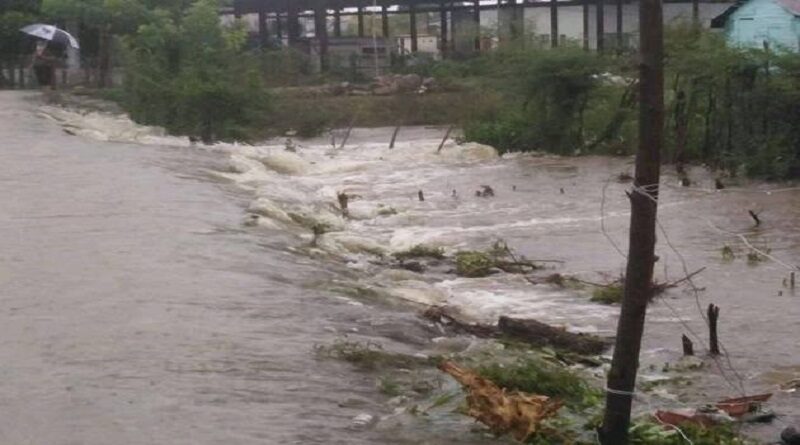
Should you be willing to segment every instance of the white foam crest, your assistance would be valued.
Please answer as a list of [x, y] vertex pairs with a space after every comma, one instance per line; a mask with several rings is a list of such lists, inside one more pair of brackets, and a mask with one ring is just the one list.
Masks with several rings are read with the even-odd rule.
[[600, 306], [589, 301], [583, 302], [568, 293], [545, 286], [534, 286], [518, 277], [502, 275], [483, 279], [458, 279], [441, 282], [436, 286], [448, 293], [447, 305], [454, 307], [467, 316], [488, 323], [494, 323], [502, 315], [513, 314], [514, 317], [535, 319], [551, 324], [564, 326], [571, 330], [584, 332], [588, 330], [597, 331], [597, 325], [612, 326], [610, 322], [617, 314], [616, 308]]
[[55, 121], [74, 134], [96, 140], [103, 141], [135, 143], [145, 145], [176, 146], [191, 146], [189, 138], [169, 136], [163, 128], [139, 125], [126, 116], [99, 112], [93, 112], [83, 113], [59, 107], [45, 105], [39, 108], [40, 115]]

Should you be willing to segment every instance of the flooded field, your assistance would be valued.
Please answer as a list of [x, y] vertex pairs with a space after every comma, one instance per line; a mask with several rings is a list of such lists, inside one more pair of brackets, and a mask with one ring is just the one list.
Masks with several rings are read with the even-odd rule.
[[[447, 254], [463, 249], [486, 249], [501, 240], [527, 259], [554, 260], [542, 274], [562, 273], [593, 282], [613, 281], [624, 269], [627, 240], [628, 206], [620, 173], [632, 173], [631, 158], [564, 158], [530, 155], [499, 156], [488, 146], [447, 142], [438, 154], [443, 128], [403, 128], [393, 150], [387, 147], [393, 129], [355, 130], [343, 148], [341, 131], [312, 141], [293, 141], [295, 152], [287, 151], [284, 140], [255, 146], [227, 144], [200, 146], [135, 125], [121, 117], [42, 106], [33, 95], [1, 93], [0, 132], [4, 137], [0, 178], [6, 186], [2, 199], [2, 310], [6, 317], [0, 342], [2, 373], [0, 442], [64, 444], [225, 443], [368, 444], [383, 443], [480, 444], [500, 442], [472, 431], [472, 421], [451, 413], [399, 422], [372, 377], [339, 362], [316, 359], [313, 347], [344, 337], [379, 341], [385, 348], [412, 353], [431, 351], [440, 333], [416, 314], [427, 305], [448, 305], [476, 320], [491, 323], [500, 315], [533, 318], [575, 331], [613, 335], [618, 307], [589, 302], [591, 291], [564, 289], [504, 273], [471, 280], [446, 273], [419, 273], [389, 268], [381, 257], [421, 244], [442, 247]], [[779, 384], [800, 377], [800, 290], [793, 292], [784, 285], [789, 266], [800, 264], [800, 190], [786, 184], [771, 185], [728, 180], [726, 189], [716, 190], [713, 174], [699, 167], [691, 170], [692, 187], [682, 187], [669, 171], [663, 181], [656, 279], [668, 283], [704, 267], [694, 280], [698, 293], [685, 284], [669, 290], [650, 306], [642, 356], [643, 378], [657, 378], [681, 356], [681, 334], [700, 334], [694, 343], [703, 356], [706, 332], [701, 313], [710, 302], [721, 306], [720, 335], [729, 355], [692, 374], [692, 387], [637, 400], [636, 410], [694, 404], [740, 394], [777, 391], [770, 406], [780, 415], [776, 422], [748, 429], [756, 438], [773, 439], [784, 425], [800, 423], [800, 395], [777, 390]], [[750, 261], [744, 240], [778, 260]], [[354, 427], [353, 418], [366, 413], [375, 417], [368, 427]], [[338, 195], [349, 195], [349, 218], [342, 216]], [[747, 210], [757, 212], [763, 222], [756, 228]], [[493, 190], [492, 197], [476, 196], [487, 186]], [[314, 228], [323, 233], [312, 246]]]

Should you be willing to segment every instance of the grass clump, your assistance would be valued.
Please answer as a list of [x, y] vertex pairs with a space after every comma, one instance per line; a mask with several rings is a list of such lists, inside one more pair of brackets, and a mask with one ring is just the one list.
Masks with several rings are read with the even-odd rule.
[[438, 359], [431, 357], [420, 357], [399, 353], [385, 351], [380, 343], [369, 341], [365, 342], [338, 340], [330, 345], [315, 345], [315, 351], [319, 357], [341, 360], [350, 363], [363, 370], [375, 370], [384, 368], [407, 369], [434, 365]]
[[424, 258], [443, 259], [445, 258], [444, 249], [440, 247], [436, 247], [421, 245], [417, 245], [405, 251], [396, 252], [394, 255], [399, 261], [417, 258]]
[[[741, 437], [728, 426], [723, 425], [706, 428], [689, 424], [683, 424], [680, 429], [694, 445], [745, 445], [755, 443]], [[635, 445], [683, 445], [688, 442], [674, 429], [665, 429], [663, 425], [650, 421], [635, 423], [630, 429], [630, 444]]]
[[495, 265], [495, 261], [490, 256], [485, 253], [477, 251], [464, 251], [456, 253], [456, 272], [459, 276], [471, 278], [478, 278], [490, 275], [492, 269]]
[[621, 284], [613, 284], [603, 287], [599, 287], [593, 291], [590, 301], [609, 305], [621, 303], [624, 295], [624, 286]]
[[479, 367], [477, 371], [481, 376], [490, 380], [499, 386], [508, 390], [517, 390], [529, 393], [543, 395], [563, 400], [568, 407], [577, 408], [584, 408], [597, 405], [601, 401], [602, 393], [587, 383], [584, 379], [568, 370], [542, 361], [529, 358], [525, 358], [510, 364], [502, 365], [496, 363]]
[[395, 380], [390, 377], [384, 377], [379, 380], [378, 385], [378, 390], [383, 394], [389, 397], [394, 397], [402, 395], [403, 392], [400, 384]]
[[733, 250], [729, 245], [726, 245], [721, 248], [721, 255], [723, 260], [729, 262], [729, 261], [733, 261], [735, 258], [735, 254]]

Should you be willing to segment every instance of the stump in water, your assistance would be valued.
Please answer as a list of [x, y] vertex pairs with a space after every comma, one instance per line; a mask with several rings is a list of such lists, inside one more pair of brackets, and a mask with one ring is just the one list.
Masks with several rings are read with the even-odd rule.
[[683, 352], [684, 356], [692, 356], [694, 355], [693, 344], [691, 340], [685, 334], [683, 335], [682, 336], [682, 340]]
[[709, 325], [710, 349], [710, 353], [713, 355], [720, 355], [718, 340], [717, 330], [718, 320], [720, 310], [719, 307], [713, 304], [709, 304], [707, 313]]
[[598, 337], [586, 334], [576, 334], [533, 320], [514, 319], [503, 316], [499, 318], [498, 327], [500, 333], [523, 340], [537, 346], [548, 346], [573, 351], [581, 354], [592, 355], [601, 354], [606, 348], [606, 342]]
[[418, 193], [418, 197], [419, 201], [425, 201], [424, 194], [422, 190], [419, 190]]
[[338, 192], [337, 195], [337, 199], [340, 206], [340, 209], [344, 217], [349, 217], [349, 211], [348, 206], [350, 197], [344, 192]]

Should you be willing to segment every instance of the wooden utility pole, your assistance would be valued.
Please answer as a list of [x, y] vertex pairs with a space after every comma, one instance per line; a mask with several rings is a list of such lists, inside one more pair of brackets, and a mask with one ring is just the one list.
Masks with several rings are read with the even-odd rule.
[[653, 291], [652, 281], [655, 257], [657, 202], [660, 177], [660, 154], [663, 142], [664, 123], [663, 22], [662, 0], [640, 0], [639, 19], [640, 24], [639, 135], [639, 146], [636, 158], [636, 170], [633, 190], [630, 194], [631, 214], [628, 261], [626, 270], [625, 287], [611, 368], [608, 376], [605, 413], [600, 433], [601, 442], [605, 445], [627, 445], [634, 387], [639, 364], [639, 356], [647, 306]]

